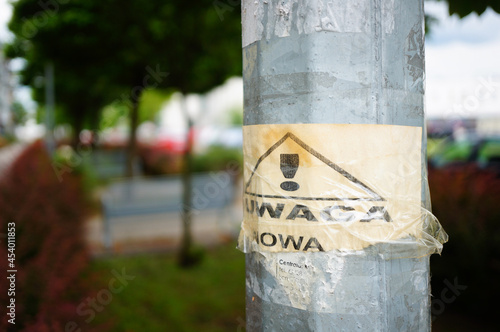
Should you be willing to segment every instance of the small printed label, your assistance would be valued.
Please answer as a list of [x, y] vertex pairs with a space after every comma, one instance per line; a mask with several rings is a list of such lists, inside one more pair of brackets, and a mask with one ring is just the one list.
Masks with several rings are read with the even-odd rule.
[[312, 275], [313, 267], [312, 265], [304, 264], [297, 262], [292, 259], [285, 259], [281, 258], [278, 260], [277, 271], [277, 275], [279, 280], [286, 281], [296, 281]]

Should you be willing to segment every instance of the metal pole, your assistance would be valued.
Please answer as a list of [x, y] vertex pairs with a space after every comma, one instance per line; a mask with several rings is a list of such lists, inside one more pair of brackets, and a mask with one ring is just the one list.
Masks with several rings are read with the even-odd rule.
[[[421, 207], [429, 208], [425, 162], [424, 89], [424, 63], [423, 0], [387, 0], [321, 1], [244, 0], [242, 5], [244, 89], [244, 130], [258, 125], [311, 124], [385, 125], [422, 128], [419, 170], [421, 177]], [[327, 250], [283, 252], [264, 249], [263, 244], [270, 247], [283, 239], [268, 233], [259, 233], [259, 225], [253, 238], [243, 230], [239, 246], [246, 254], [246, 299], [247, 331], [430, 331], [430, 315], [429, 254], [440, 249], [447, 236], [425, 211], [419, 225], [425, 228], [424, 233], [438, 239], [423, 236], [424, 240], [407, 237], [400, 241], [379, 241], [361, 249], [345, 250]], [[259, 163], [274, 150], [272, 146], [254, 165], [245, 154], [245, 182], [254, 175], [262, 181], [255, 188], [263, 188], [273, 179], [258, 171]], [[247, 214], [262, 207], [261, 214], [266, 213], [264, 201], [255, 199], [267, 196], [246, 191]], [[255, 136], [243, 142], [249, 151], [261, 144], [267, 144], [272, 138]], [[291, 272], [285, 277], [278, 278], [279, 271], [284, 265]], [[304, 184], [292, 182], [292, 188], [280, 187], [293, 191]], [[325, 137], [323, 147], [337, 143]], [[318, 156], [323, 146], [315, 146], [313, 155]], [[295, 267], [302, 269], [296, 277], [292, 275]], [[337, 172], [347, 176], [343, 169], [334, 165]], [[365, 189], [369, 187], [370, 180], [362, 181]], [[429, 241], [424, 246], [428, 251], [422, 252], [422, 241]], [[286, 136], [273, 147], [278, 148]], [[248, 205], [253, 198], [251, 212]], [[305, 210], [301, 218], [308, 217]]]
[[46, 104], [45, 115], [45, 124], [46, 134], [45, 143], [48, 151], [51, 156], [53, 155], [55, 149], [54, 132], [53, 134], [54, 126], [54, 112], [55, 100], [54, 77], [54, 68], [53, 63], [50, 62], [45, 65], [45, 100]]

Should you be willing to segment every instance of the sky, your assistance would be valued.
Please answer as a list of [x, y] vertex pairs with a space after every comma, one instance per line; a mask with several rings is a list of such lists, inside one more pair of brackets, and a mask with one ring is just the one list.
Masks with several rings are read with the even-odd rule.
[[7, 0], [0, 0], [0, 41], [3, 42], [8, 38], [9, 34], [8, 30], [6, 26], [6, 25], [10, 18], [11, 14], [11, 8]]
[[486, 43], [500, 39], [500, 16], [490, 9], [489, 9], [479, 17], [475, 12], [461, 20], [457, 15], [449, 16], [446, 4], [442, 2], [434, 2], [426, 1], [425, 6], [426, 12], [437, 18], [440, 22], [435, 25], [433, 30], [426, 40], [427, 46], [445, 46], [455, 42], [459, 42], [469, 44], [477, 44]]
[[489, 9], [480, 16], [473, 13], [462, 19], [456, 15], [449, 17], [446, 5], [441, 2], [426, 2], [426, 12], [438, 18], [439, 22], [433, 27], [430, 35], [426, 37], [426, 113], [428, 118], [500, 118], [500, 54], [500, 15]]
[[[440, 21], [432, 27], [432, 33], [426, 37], [426, 111], [428, 117], [488, 117], [495, 116], [500, 117], [500, 55], [500, 15], [489, 9], [480, 16], [473, 13], [461, 20], [456, 15], [449, 17], [447, 10], [447, 5], [443, 2], [425, 1], [426, 12], [436, 17]], [[6, 26], [11, 14], [11, 10], [8, 4], [8, 0], [0, 0], [0, 41], [5, 41], [10, 37]]]

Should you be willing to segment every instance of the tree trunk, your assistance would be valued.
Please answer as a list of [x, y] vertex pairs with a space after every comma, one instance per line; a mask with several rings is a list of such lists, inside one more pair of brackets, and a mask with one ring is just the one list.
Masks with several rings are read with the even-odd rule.
[[[90, 122], [90, 126], [92, 133], [91, 147], [93, 150], [96, 149], [99, 141], [100, 129], [99, 127], [100, 117], [99, 113], [92, 113], [91, 116]], [[95, 105], [90, 106], [95, 108]]]
[[183, 226], [183, 232], [180, 250], [179, 253], [179, 265], [185, 267], [195, 265], [199, 260], [199, 255], [193, 251], [193, 245], [191, 228], [192, 220], [192, 154], [193, 136], [192, 132], [193, 122], [188, 113], [185, 96], [183, 94], [181, 102], [181, 107], [187, 123], [188, 128], [186, 139], [186, 145], [183, 157], [183, 170], [182, 174], [183, 190], [182, 220]]
[[137, 139], [136, 134], [138, 123], [138, 111], [140, 98], [142, 94], [143, 90], [141, 89], [131, 96], [131, 101], [130, 108], [131, 106], [130, 115], [130, 133], [128, 145], [127, 150], [127, 157], [125, 175], [127, 177], [134, 177], [134, 165], [136, 157], [137, 151]]
[[71, 144], [75, 152], [79, 145], [80, 141], [80, 134], [83, 129], [83, 120], [84, 116], [83, 115], [84, 110], [80, 109], [74, 113], [73, 124], [73, 135]]

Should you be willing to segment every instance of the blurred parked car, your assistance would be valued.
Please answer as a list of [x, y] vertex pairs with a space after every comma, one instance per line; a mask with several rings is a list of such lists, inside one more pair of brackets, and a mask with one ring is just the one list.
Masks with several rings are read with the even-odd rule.
[[429, 165], [436, 168], [457, 167], [469, 164], [475, 164], [482, 169], [492, 169], [500, 174], [500, 136], [494, 137], [486, 137], [470, 136], [466, 139], [462, 140], [455, 140], [451, 137], [446, 138], [439, 140], [429, 151]]

